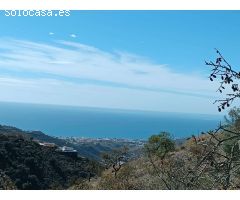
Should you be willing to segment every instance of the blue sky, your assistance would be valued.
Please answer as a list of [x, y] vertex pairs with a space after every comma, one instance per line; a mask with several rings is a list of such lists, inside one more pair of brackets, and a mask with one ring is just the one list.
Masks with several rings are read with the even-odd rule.
[[207, 77], [210, 70], [203, 64], [205, 60], [214, 59], [215, 55], [214, 48], [219, 48], [232, 65], [238, 65], [240, 61], [240, 11], [71, 11], [71, 16], [67, 17], [6, 17], [1, 12], [0, 19], [1, 28], [0, 37], [0, 77], [1, 101], [7, 101], [56, 104], [144, 110], [199, 113], [217, 113], [217, 108], [211, 103], [220, 96], [215, 92], [218, 84], [209, 82]]

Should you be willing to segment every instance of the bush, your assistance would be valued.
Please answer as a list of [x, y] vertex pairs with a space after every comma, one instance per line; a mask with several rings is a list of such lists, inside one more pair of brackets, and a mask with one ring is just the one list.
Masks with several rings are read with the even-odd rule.
[[169, 133], [165, 132], [161, 132], [161, 133], [157, 135], [153, 135], [149, 138], [147, 143], [145, 146], [145, 150], [147, 153], [148, 154], [152, 154], [160, 157], [163, 159], [166, 155], [168, 153], [175, 150], [175, 144]]

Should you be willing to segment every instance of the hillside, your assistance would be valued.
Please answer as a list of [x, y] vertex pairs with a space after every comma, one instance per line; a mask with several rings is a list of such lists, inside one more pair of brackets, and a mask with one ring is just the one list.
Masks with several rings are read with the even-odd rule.
[[[103, 171], [102, 175], [90, 182], [86, 182], [74, 185], [70, 189], [127, 190], [240, 190], [240, 136], [235, 127], [219, 127], [218, 131], [210, 131], [199, 136], [193, 136], [186, 141], [181, 146], [173, 145], [174, 141], [163, 133], [157, 135], [151, 136], [145, 147], [146, 154], [140, 158], [135, 159], [123, 164], [114, 175], [114, 167], [111, 167]], [[239, 119], [237, 123], [239, 125]]]
[[[0, 188], [5, 189], [96, 189], [160, 189], [164, 188], [162, 184], [159, 184], [156, 172], [152, 168], [152, 163], [145, 157], [144, 148], [148, 141], [121, 139], [114, 139], [104, 138], [100, 139], [88, 138], [74, 138], [72, 137], [60, 138], [49, 136], [39, 131], [24, 131], [15, 127], [5, 126], [0, 126]], [[127, 146], [127, 152], [124, 157], [125, 161], [122, 167], [115, 178], [112, 172], [113, 163], [107, 167], [106, 164], [107, 160], [103, 160], [102, 153], [107, 153], [110, 157], [115, 155], [117, 150]], [[79, 155], [76, 159], [59, 153], [53, 148], [40, 145], [41, 142], [53, 143], [60, 147], [65, 146], [71, 147], [77, 150]], [[190, 152], [182, 149], [186, 143], [186, 139], [178, 139], [174, 141], [177, 149], [176, 156], [179, 152]], [[107, 168], [104, 171], [102, 164]], [[94, 159], [99, 161], [92, 161], [88, 159]], [[115, 160], [117, 157], [111, 157]]]
[[35, 140], [43, 142], [54, 143], [59, 146], [66, 146], [71, 147], [78, 151], [78, 152], [80, 156], [99, 161], [101, 160], [101, 154], [104, 152], [110, 152], [114, 149], [120, 148], [127, 145], [130, 150], [130, 157], [138, 157], [141, 149], [144, 143], [137, 140], [112, 139], [98, 139], [88, 138], [84, 139], [74, 138], [60, 138], [47, 135], [40, 131], [26, 131], [19, 129], [15, 127], [0, 125], [0, 134], [15, 135], [20, 135], [29, 139]]
[[[97, 163], [81, 157], [73, 158], [68, 156], [62, 155], [51, 148], [41, 146], [37, 143], [18, 134], [17, 129], [13, 129], [17, 132], [14, 132], [12, 128], [11, 134], [4, 134], [0, 133], [0, 188], [32, 189], [65, 189], [77, 182], [81, 182], [81, 180], [86, 180], [90, 177], [96, 176], [100, 172], [101, 168]], [[5, 184], [8, 184], [9, 182], [10, 186]], [[5, 180], [8, 180], [8, 183]]]

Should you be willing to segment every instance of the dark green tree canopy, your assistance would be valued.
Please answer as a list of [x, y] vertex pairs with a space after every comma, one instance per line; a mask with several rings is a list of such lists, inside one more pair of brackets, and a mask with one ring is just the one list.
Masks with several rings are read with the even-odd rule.
[[170, 133], [166, 132], [162, 132], [157, 135], [152, 135], [148, 140], [147, 144], [145, 145], [145, 149], [146, 149], [148, 153], [154, 154], [162, 158], [164, 158], [167, 153], [175, 150], [175, 144], [172, 138], [171, 137]]

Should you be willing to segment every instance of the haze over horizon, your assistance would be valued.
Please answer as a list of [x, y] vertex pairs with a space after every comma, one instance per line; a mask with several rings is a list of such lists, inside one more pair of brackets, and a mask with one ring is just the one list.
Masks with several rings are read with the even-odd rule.
[[[210, 82], [208, 76], [211, 70], [204, 65], [204, 60], [214, 59], [215, 54], [214, 49], [216, 47], [223, 52], [224, 56], [234, 65], [239, 63], [239, 51], [240, 19], [239, 11], [71, 11], [71, 16], [67, 17], [8, 17], [0, 16], [2, 30], [0, 34], [0, 84], [1, 94], [0, 101], [77, 106], [168, 112], [200, 113], [213, 114], [218, 113], [216, 105], [211, 104], [220, 96], [216, 91], [218, 84]], [[218, 25], [218, 21], [224, 24], [224, 28]]]

